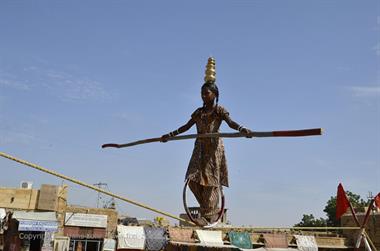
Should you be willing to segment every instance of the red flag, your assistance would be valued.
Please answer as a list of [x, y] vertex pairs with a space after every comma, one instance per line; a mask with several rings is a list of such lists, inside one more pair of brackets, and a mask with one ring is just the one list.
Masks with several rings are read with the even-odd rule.
[[341, 183], [339, 183], [337, 192], [336, 209], [336, 218], [338, 219], [346, 212], [349, 207], [349, 201], [348, 199]]
[[375, 206], [378, 208], [380, 208], [380, 194], [379, 192], [375, 198], [374, 197], [375, 202]]

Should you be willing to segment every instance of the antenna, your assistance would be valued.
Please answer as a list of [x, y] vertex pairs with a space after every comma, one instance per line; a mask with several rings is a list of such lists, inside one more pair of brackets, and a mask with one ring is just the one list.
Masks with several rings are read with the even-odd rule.
[[[100, 189], [104, 189], [102, 188], [107, 187], [108, 189], [108, 187], [107, 183], [98, 182], [98, 183], [93, 184], [93, 185], [98, 187]], [[99, 191], [98, 193], [97, 200], [97, 208], [99, 208], [99, 204], [101, 199], [102, 199], [102, 195]]]
[[374, 197], [372, 192], [370, 191], [369, 190], [367, 197], [367, 198], [369, 201], [373, 199]]
[[[116, 208], [116, 204], [114, 199], [113, 196], [110, 200], [106, 201], [102, 194], [103, 193], [98, 192], [97, 201], [97, 208], [99, 208], [100, 203], [102, 200], [102, 204], [101, 207], [104, 208], [110, 208], [114, 209]], [[110, 190], [107, 183], [97, 182], [99, 183], [92, 184], [100, 189], [110, 191]]]

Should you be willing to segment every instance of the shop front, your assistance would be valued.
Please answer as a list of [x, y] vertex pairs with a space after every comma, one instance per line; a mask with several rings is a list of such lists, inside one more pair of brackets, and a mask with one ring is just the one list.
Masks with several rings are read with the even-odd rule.
[[58, 223], [55, 212], [37, 212], [15, 211], [11, 217], [18, 222], [18, 238], [21, 244], [21, 250], [30, 251], [49, 251], [53, 249], [52, 243], [52, 238], [54, 233], [58, 231]]
[[70, 251], [101, 251], [106, 234], [107, 222], [107, 215], [86, 214], [78, 213], [66, 213], [65, 218], [64, 235], [70, 238]]

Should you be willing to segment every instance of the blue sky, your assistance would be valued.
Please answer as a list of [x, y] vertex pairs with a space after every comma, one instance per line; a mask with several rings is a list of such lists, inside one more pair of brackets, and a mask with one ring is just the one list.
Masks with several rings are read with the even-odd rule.
[[[335, 194], [338, 183], [342, 182], [346, 189], [366, 197], [369, 191], [376, 193], [380, 191], [380, 44], [379, 40], [380, 18], [378, 1], [341, 1], [195, 1], [184, 3], [176, 1], [56, 1], [1, 1], [0, 6], [0, 150], [90, 183], [106, 182], [113, 192], [175, 214], [183, 212], [181, 195], [184, 177], [193, 146], [192, 140], [144, 145], [126, 149], [100, 149], [101, 144], [112, 142], [125, 142], [162, 135], [184, 124], [195, 109], [201, 105], [200, 92], [207, 58], [211, 55], [216, 58], [217, 81], [220, 91], [220, 103], [228, 109], [232, 118], [253, 130], [262, 131], [324, 127], [325, 133], [322, 137], [247, 139], [226, 139], [225, 144], [230, 176], [230, 188], [225, 190], [230, 221], [236, 225], [269, 226], [289, 226], [299, 222], [305, 212], [324, 217], [323, 209], [327, 200]], [[0, 186], [18, 186], [21, 180], [32, 180], [35, 188], [44, 183], [61, 184], [61, 180], [0, 158]], [[69, 203], [96, 206], [97, 193], [70, 184]], [[119, 212], [143, 218], [153, 218], [155, 214], [118, 201]], [[232, 131], [223, 124], [222, 131]]]

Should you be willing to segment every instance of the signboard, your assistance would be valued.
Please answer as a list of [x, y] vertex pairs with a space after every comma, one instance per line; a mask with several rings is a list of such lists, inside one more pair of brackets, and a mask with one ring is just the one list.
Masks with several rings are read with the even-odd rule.
[[21, 231], [33, 231], [52, 232], [57, 232], [58, 230], [58, 222], [54, 221], [47, 221], [29, 220], [17, 220], [19, 221], [19, 225], [18, 230]]
[[88, 214], [76, 213], [66, 213], [65, 218], [65, 225], [68, 226], [78, 226], [87, 227], [106, 228], [107, 226], [107, 215]]
[[116, 247], [116, 240], [112, 239], [104, 239], [103, 246], [103, 251], [115, 251]]

